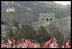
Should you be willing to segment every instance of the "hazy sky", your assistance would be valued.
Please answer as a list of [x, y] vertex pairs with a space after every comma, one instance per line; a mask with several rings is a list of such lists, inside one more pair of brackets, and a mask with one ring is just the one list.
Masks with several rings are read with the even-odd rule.
[[54, 1], [54, 2], [64, 5], [71, 4], [71, 1]]

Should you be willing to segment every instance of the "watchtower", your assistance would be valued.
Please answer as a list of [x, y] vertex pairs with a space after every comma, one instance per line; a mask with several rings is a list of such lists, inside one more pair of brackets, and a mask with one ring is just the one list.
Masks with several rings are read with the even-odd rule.
[[44, 26], [47, 25], [51, 24], [54, 20], [55, 18], [54, 19], [55, 14], [53, 13], [40, 13], [39, 22], [42, 22]]

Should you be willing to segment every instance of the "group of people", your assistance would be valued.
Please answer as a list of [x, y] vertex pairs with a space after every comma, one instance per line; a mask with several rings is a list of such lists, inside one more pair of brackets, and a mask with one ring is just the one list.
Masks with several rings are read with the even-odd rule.
[[41, 44], [37, 43], [33, 43], [32, 41], [27, 39], [21, 38], [20, 41], [16, 41], [16, 39], [14, 38], [11, 39], [7, 39], [6, 41], [2, 42], [1, 43], [1, 48], [71, 48], [70, 41], [69, 40], [67, 41], [65, 47], [64, 45], [60, 46], [57, 44], [56, 38], [52, 38], [46, 42], [42, 47]]
[[45, 44], [43, 48], [71, 48], [70, 41], [69, 40], [67, 41], [65, 47], [63, 44], [62, 46], [58, 44], [56, 38], [51, 38], [53, 39], [48, 40]]
[[18, 40], [17, 42], [15, 38], [11, 38], [13, 39], [7, 39], [6, 41], [2, 42], [1, 43], [1, 48], [40, 48], [40, 44], [38, 43], [34, 43], [30, 40], [22, 38], [21, 37], [20, 43]]

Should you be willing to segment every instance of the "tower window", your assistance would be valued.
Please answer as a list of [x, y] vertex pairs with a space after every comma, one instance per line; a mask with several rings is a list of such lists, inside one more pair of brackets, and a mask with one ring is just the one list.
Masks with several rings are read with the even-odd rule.
[[51, 19], [52, 21], [52, 18]]
[[48, 17], [47, 20], [48, 22]]

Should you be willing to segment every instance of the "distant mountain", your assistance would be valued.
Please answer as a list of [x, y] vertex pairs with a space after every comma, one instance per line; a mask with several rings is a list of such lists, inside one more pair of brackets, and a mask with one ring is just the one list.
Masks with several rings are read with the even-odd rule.
[[[2, 1], [1, 4], [1, 20], [5, 20], [5, 22], [8, 18], [10, 21], [12, 18], [12, 17], [17, 19], [21, 22], [25, 22], [25, 23], [29, 22], [33, 22], [37, 21], [40, 13], [47, 13], [52, 12], [56, 15], [54, 17], [58, 18], [62, 18], [65, 17], [70, 16], [71, 13], [70, 12], [71, 6], [69, 5], [66, 6], [58, 4], [54, 2], [49, 2], [51, 1], [47, 2], [44, 2], [40, 1], [42, 2], [34, 1]], [[7, 13], [6, 10], [7, 9], [9, 8], [11, 8], [15, 9], [15, 12], [13, 12]]]

